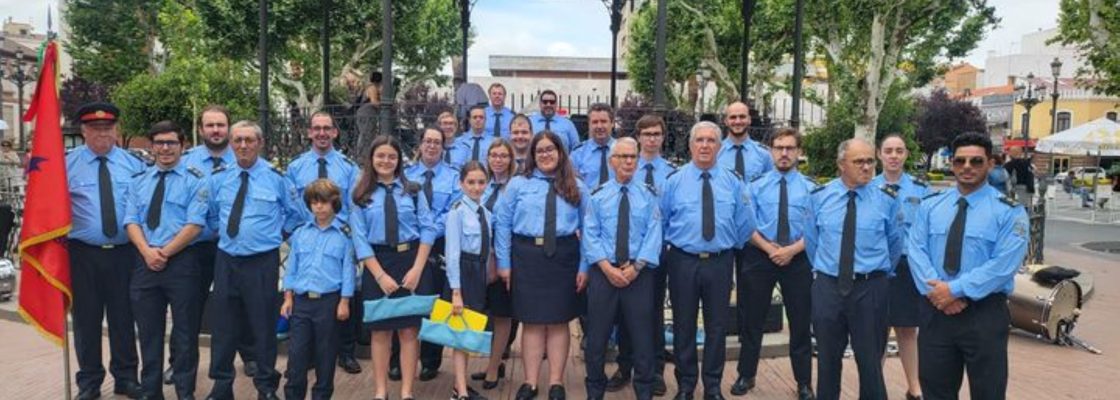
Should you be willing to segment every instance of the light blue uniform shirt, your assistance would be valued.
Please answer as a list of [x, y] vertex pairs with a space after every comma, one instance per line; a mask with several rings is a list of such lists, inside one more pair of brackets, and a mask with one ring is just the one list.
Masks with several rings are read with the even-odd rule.
[[660, 204], [664, 226], [664, 237], [668, 243], [686, 252], [694, 254], [705, 253], [714, 253], [742, 247], [755, 229], [753, 209], [746, 185], [733, 171], [716, 166], [707, 170], [713, 192], [715, 235], [711, 241], [703, 239], [702, 223], [703, 219], [702, 199], [703, 187], [702, 170], [693, 163], [688, 163], [670, 175], [661, 194]]
[[935, 279], [947, 282], [954, 297], [965, 297], [978, 300], [997, 292], [1010, 294], [1014, 287], [1014, 275], [1025, 257], [1029, 238], [1029, 223], [1025, 208], [1009, 200], [989, 184], [964, 197], [968, 202], [959, 274], [950, 277], [943, 269], [946, 244], [950, 227], [958, 210], [957, 201], [961, 196], [959, 190], [949, 190], [928, 197], [922, 201], [910, 230], [907, 243], [910, 267], [915, 284], [922, 295], [928, 294], [931, 288], [925, 281]]
[[[159, 180], [159, 167], [154, 166], [133, 177], [126, 203], [127, 213], [124, 220], [125, 225], [134, 224], [141, 228], [150, 247], [165, 247], [186, 225], [192, 224], [204, 229], [207, 225], [207, 219], [209, 207], [209, 189], [206, 175], [196, 168], [186, 166], [181, 162], [177, 165], [169, 169], [164, 180], [164, 196], [160, 211], [160, 224], [154, 231], [149, 229], [147, 216], [152, 205], [151, 201]], [[190, 244], [200, 241], [197, 236]]]
[[676, 167], [659, 155], [655, 159], [649, 160], [639, 157], [638, 164], [638, 169], [635, 173], [634, 179], [639, 181], [645, 183], [647, 174], [652, 174], [655, 188], [661, 193], [667, 179], [672, 172], [676, 171]]
[[781, 179], [786, 179], [788, 207], [787, 213], [789, 226], [789, 243], [778, 243], [783, 247], [791, 244], [804, 237], [805, 224], [810, 218], [810, 191], [817, 185], [794, 169], [784, 174], [775, 169], [754, 178], [750, 184], [750, 194], [757, 223], [757, 230], [761, 236], [772, 242], [777, 242]]
[[[505, 191], [495, 206], [495, 251], [499, 269], [508, 270], [510, 266], [510, 254], [513, 235], [532, 237], [544, 237], [545, 210], [549, 184], [544, 174], [536, 169], [530, 178], [520, 175], [511, 179]], [[580, 193], [580, 204], [572, 205], [557, 193], [556, 202], [556, 237], [561, 237], [574, 234], [582, 225], [582, 210], [586, 208], [589, 194], [583, 183], [576, 180]]]
[[[299, 200], [294, 185], [266, 161], [258, 158], [250, 168], [243, 168], [235, 163], [214, 173], [210, 180], [210, 213], [218, 217], [219, 248], [230, 255], [239, 256], [253, 255], [278, 248], [282, 241], [282, 232], [291, 232], [307, 218], [306, 206]], [[228, 237], [228, 223], [241, 181], [241, 172], [249, 173], [249, 180], [238, 235], [234, 238]]]
[[[494, 221], [491, 212], [465, 196], [454, 204], [447, 217], [445, 241], [445, 256], [447, 281], [450, 289], [461, 289], [460, 278], [461, 272], [460, 261], [462, 253], [481, 255], [483, 245], [490, 247], [490, 243], [482, 243], [481, 235], [482, 231], [478, 215], [480, 208], [485, 215], [488, 225], [487, 229], [492, 239], [494, 231], [493, 227]], [[483, 266], [486, 266], [487, 260], [483, 260]]]
[[[929, 188], [927, 183], [914, 179], [909, 173], [903, 173], [897, 185], [896, 194], [896, 198], [899, 203], [899, 208], [903, 215], [902, 234], [905, 242], [908, 230], [912, 224], [917, 211], [922, 199], [929, 193]], [[875, 187], [884, 187], [890, 184], [886, 179], [885, 174], [880, 174], [871, 180], [869, 184]], [[907, 246], [903, 245], [902, 254], [904, 255], [908, 254]]]
[[661, 214], [658, 207], [659, 201], [654, 188], [633, 180], [624, 185], [615, 180], [611, 180], [593, 191], [587, 207], [581, 241], [583, 254], [588, 263], [581, 266], [581, 271], [591, 268], [597, 268], [596, 264], [603, 259], [616, 266], [628, 260], [617, 260], [615, 252], [618, 234], [619, 207], [622, 191], [626, 191], [630, 207], [628, 248], [631, 260], [644, 262], [647, 268], [656, 268], [663, 245]]
[[571, 120], [565, 117], [557, 115], [547, 118], [538, 112], [530, 116], [532, 130], [537, 134], [546, 129], [546, 124], [549, 130], [559, 136], [566, 150], [570, 155], [574, 146], [580, 143], [580, 136], [574, 124]]
[[[398, 233], [398, 243], [405, 243], [417, 240], [424, 244], [432, 245], [437, 237], [436, 227], [431, 210], [425, 197], [416, 185], [416, 193], [407, 193], [401, 178], [396, 178], [392, 184], [392, 195], [397, 207]], [[371, 245], [386, 245], [384, 208], [386, 192], [385, 187], [377, 186], [368, 199], [366, 205], [357, 205], [351, 212], [350, 224], [359, 239], [355, 243], [358, 259], [364, 259], [375, 256]], [[411, 186], [416, 182], [409, 182]]]
[[[491, 104], [485, 108], [486, 117], [485, 134], [487, 136], [494, 136], [495, 129], [495, 125], [499, 123], [501, 124], [500, 137], [509, 140], [510, 138], [509, 125], [515, 115], [509, 107], [504, 107], [500, 110], [495, 110]], [[500, 122], [496, 117], [497, 113], [501, 115]]]
[[456, 138], [450, 151], [450, 165], [456, 168], [460, 168], [469, 161], [472, 161], [473, 149], [476, 142], [478, 143], [479, 153], [478, 161], [485, 167], [487, 164], [487, 155], [489, 147], [494, 138], [484, 132], [478, 135], [471, 131], [466, 131]]
[[[570, 157], [572, 161], [573, 166], [586, 186], [592, 188], [599, 186], [600, 171], [600, 167], [606, 168], [608, 172], [608, 177], [607, 181], [614, 180], [615, 175], [609, 164], [610, 152], [610, 147], [614, 144], [615, 140], [612, 136], [606, 143], [601, 145], [593, 139], [589, 139], [577, 145], [575, 149], [571, 151]], [[606, 154], [607, 162], [605, 165], [601, 165], [601, 154]]]
[[300, 201], [306, 207], [303, 197], [306, 188], [314, 181], [318, 179], [319, 158], [325, 159], [328, 178], [339, 187], [341, 192], [342, 208], [341, 215], [347, 215], [352, 202], [351, 197], [351, 191], [360, 175], [360, 169], [343, 154], [332, 148], [327, 154], [321, 157], [316, 151], [310, 150], [300, 155], [287, 166], [285, 175], [297, 190]]
[[747, 137], [742, 144], [735, 144], [731, 136], [729, 134], [722, 142], [717, 158], [718, 165], [724, 168], [734, 171], [736, 162], [737, 153], [742, 151], [744, 162], [744, 179], [748, 181], [764, 173], [774, 169], [772, 158], [768, 150], [763, 146]]
[[404, 172], [405, 176], [411, 181], [420, 185], [421, 189], [419, 194], [424, 196], [423, 185], [425, 178], [424, 174], [428, 171], [432, 171], [432, 198], [429, 203], [436, 232], [436, 238], [444, 236], [444, 224], [452, 204], [462, 196], [459, 183], [459, 171], [441, 161], [430, 169], [422, 162], [416, 162], [407, 167]]
[[[210, 153], [208, 148], [204, 145], [198, 145], [190, 149], [183, 153], [180, 163], [189, 167], [193, 167], [203, 172], [207, 177], [212, 176], [215, 169], [215, 162], [220, 166], [230, 167], [234, 165], [236, 161], [235, 156], [231, 148], [227, 146], [220, 156], [215, 159]], [[219, 237], [218, 231], [217, 215], [210, 215], [207, 224], [204, 228], [198, 239], [200, 241], [217, 241]]]
[[[854, 189], [856, 193], [856, 225], [854, 261], [854, 273], [863, 274], [879, 271], [891, 273], [901, 255], [903, 240], [901, 222], [902, 216], [895, 198], [881, 188], [867, 184]], [[811, 192], [810, 212], [804, 235], [807, 254], [815, 271], [838, 278], [842, 239], [847, 207], [849, 189], [837, 178]]]
[[308, 292], [329, 293], [340, 291], [342, 297], [353, 297], [355, 282], [355, 254], [351, 229], [341, 217], [337, 217], [325, 228], [320, 227], [316, 221], [306, 222], [299, 226], [289, 239], [290, 251], [287, 259], [285, 275], [283, 279], [283, 289], [292, 291], [297, 294], [304, 294]]
[[73, 149], [66, 154], [67, 183], [69, 188], [72, 207], [72, 228], [68, 237], [94, 246], [111, 245], [121, 245], [129, 242], [123, 220], [127, 214], [126, 201], [132, 177], [147, 167], [143, 160], [114, 145], [106, 155], [112, 188], [118, 230], [116, 236], [106, 237], [102, 230], [99, 175], [100, 165], [97, 156], [84, 144]]
[[[507, 186], [509, 181], [503, 182], [497, 182], [492, 179], [484, 191], [480, 199], [483, 205], [491, 204], [492, 206], [488, 208], [492, 213], [496, 207], [498, 200], [504, 195], [506, 186]], [[492, 197], [496, 197], [497, 199], [491, 200]]]

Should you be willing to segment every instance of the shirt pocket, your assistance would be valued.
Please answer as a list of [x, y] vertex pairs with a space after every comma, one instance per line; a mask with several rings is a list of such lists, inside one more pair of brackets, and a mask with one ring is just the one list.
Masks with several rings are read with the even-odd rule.
[[329, 243], [323, 248], [323, 252], [322, 266], [328, 268], [334, 268], [343, 266], [346, 259], [347, 259], [346, 246], [340, 243]]
[[245, 215], [267, 216], [271, 218], [280, 218], [279, 199], [278, 194], [264, 190], [251, 190], [248, 196], [251, 200], [252, 206], [244, 208]]

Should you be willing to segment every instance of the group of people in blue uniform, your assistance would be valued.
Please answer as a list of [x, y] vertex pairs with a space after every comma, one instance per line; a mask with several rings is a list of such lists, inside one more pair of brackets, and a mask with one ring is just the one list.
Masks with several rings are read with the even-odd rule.
[[[950, 146], [957, 186], [940, 191], [905, 173], [906, 145], [901, 135], [888, 136], [877, 146], [861, 139], [845, 140], [837, 150], [838, 177], [820, 186], [798, 171], [802, 135], [794, 128], [777, 129], [764, 146], [749, 137], [749, 108], [738, 101], [724, 109], [724, 127], [699, 121], [688, 131], [689, 160], [676, 167], [660, 154], [668, 128], [659, 115], [642, 116], [632, 132], [618, 132], [611, 106], [590, 106], [588, 139], [581, 142], [570, 120], [556, 114], [556, 92], [541, 92], [539, 113], [527, 117], [504, 108], [505, 88], [497, 83], [489, 88], [490, 105], [471, 107], [465, 132], [450, 111], [419, 132], [416, 154], [406, 154], [396, 138], [380, 135], [356, 162], [333, 148], [338, 132], [330, 113], [313, 113], [306, 133], [310, 148], [281, 171], [261, 157], [265, 137], [253, 121], [232, 122], [223, 106], [205, 107], [197, 122], [201, 144], [186, 150], [186, 131], [170, 122], [155, 123], [147, 133], [155, 160], [149, 165], [116, 146], [119, 109], [108, 103], [88, 103], [77, 115], [85, 142], [68, 153], [67, 163], [74, 221], [69, 241], [73, 275], [75, 345], [79, 399], [98, 399], [105, 375], [101, 351], [101, 322], [107, 317], [114, 391], [132, 398], [162, 399], [165, 382], [180, 399], [194, 399], [198, 365], [198, 339], [206, 307], [211, 334], [210, 399], [233, 399], [234, 358], [239, 353], [261, 399], [307, 397], [309, 369], [316, 370], [311, 398], [331, 398], [336, 365], [351, 374], [363, 371], [354, 354], [361, 337], [370, 338], [375, 399], [389, 399], [389, 380], [401, 380], [396, 398], [413, 399], [415, 384], [438, 375], [445, 349], [419, 340], [420, 317], [402, 317], [362, 323], [362, 301], [417, 295], [439, 294], [451, 302], [454, 315], [469, 309], [487, 314], [494, 334], [486, 370], [467, 374], [468, 353], [453, 351], [454, 399], [483, 399], [506, 375], [504, 364], [519, 327], [523, 375], [515, 399], [564, 399], [572, 321], [578, 318], [585, 337], [586, 395], [593, 400], [630, 385], [638, 400], [665, 395], [665, 299], [671, 306], [675, 400], [693, 399], [700, 385], [703, 400], [723, 399], [726, 338], [731, 328], [733, 291], [741, 350], [730, 394], [742, 397], [755, 387], [765, 321], [775, 286], [779, 285], [789, 325], [790, 359], [799, 399], [839, 399], [842, 356], [850, 344], [859, 372], [860, 399], [887, 399], [882, 366], [889, 328], [894, 327], [908, 380], [906, 398], [955, 399], [966, 371], [973, 398], [1003, 399], [1007, 377], [1007, 297], [1027, 246], [1025, 210], [985, 184], [993, 149], [987, 136], [964, 132]], [[286, 381], [276, 369], [277, 323], [283, 317], [290, 324]], [[613, 331], [619, 342], [618, 369], [609, 378], [603, 368]], [[168, 356], [163, 347], [168, 311], [172, 321]], [[814, 336], [818, 361], [815, 391], [811, 363]], [[289, 246], [281, 277], [281, 246]], [[539, 377], [543, 362], [549, 363], [545, 382]], [[703, 334], [703, 356], [698, 355], [697, 336]], [[468, 386], [468, 380], [482, 381], [481, 391]], [[877, 159], [883, 162], [883, 173], [875, 178]]]

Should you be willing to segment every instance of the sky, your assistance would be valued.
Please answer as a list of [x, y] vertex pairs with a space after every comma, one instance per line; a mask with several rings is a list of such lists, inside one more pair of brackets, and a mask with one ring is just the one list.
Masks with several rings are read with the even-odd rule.
[[[469, 72], [471, 76], [489, 76], [488, 56], [495, 55], [610, 57], [611, 44], [608, 11], [602, 0], [475, 0], [471, 21], [476, 36], [469, 51]], [[1024, 34], [1057, 26], [1058, 0], [987, 0], [994, 7], [1001, 22], [965, 60], [981, 68], [989, 51], [995, 51], [997, 55], [1018, 52], [1020, 37]], [[39, 31], [46, 31], [46, 10], [58, 1], [36, 0], [0, 0], [0, 17], [32, 22]], [[57, 30], [57, 13], [55, 13], [55, 25]]]

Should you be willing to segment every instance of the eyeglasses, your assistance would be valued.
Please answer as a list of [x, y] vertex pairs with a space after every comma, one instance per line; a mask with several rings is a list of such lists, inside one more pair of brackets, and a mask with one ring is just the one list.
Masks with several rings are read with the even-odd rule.
[[770, 148], [773, 151], [780, 154], [788, 152], [792, 152], [800, 149], [796, 146], [774, 146]]
[[254, 144], [258, 142], [258, 139], [254, 137], [240, 137], [230, 140], [235, 144]]
[[308, 129], [312, 132], [318, 133], [325, 132], [329, 132], [333, 131], [334, 127], [332, 126], [315, 126]]
[[558, 151], [557, 147], [553, 146], [550, 146], [546, 147], [539, 147], [534, 150], [534, 154], [540, 155], [554, 153], [558, 152]]
[[502, 153], [503, 154], [495, 153], [491, 153], [487, 156], [490, 158], [502, 160], [507, 160], [511, 158], [512, 157], [508, 154]]
[[662, 131], [658, 130], [652, 130], [648, 131], [641, 131], [638, 136], [645, 137], [659, 137], [663, 135]]
[[152, 146], [156, 148], [162, 147], [169, 148], [178, 146], [182, 143], [176, 140], [157, 140], [152, 142]]
[[615, 154], [611, 156], [614, 158], [620, 159], [624, 161], [632, 161], [637, 159], [639, 157], [635, 154]]
[[542, 99], [540, 101], [541, 104], [555, 104], [556, 102], [555, 98], [550, 100]]
[[952, 162], [953, 166], [959, 167], [963, 166], [967, 163], [972, 167], [978, 167], [982, 165], [988, 161], [985, 157], [976, 156], [974, 157], [953, 157]]
[[848, 160], [849, 163], [855, 164], [859, 166], [874, 166], [876, 162], [874, 158], [862, 158], [864, 159], [860, 159]]
[[424, 145], [428, 145], [442, 147], [443, 143], [441, 140], [436, 139], [432, 139], [430, 140], [423, 140], [422, 143]]

